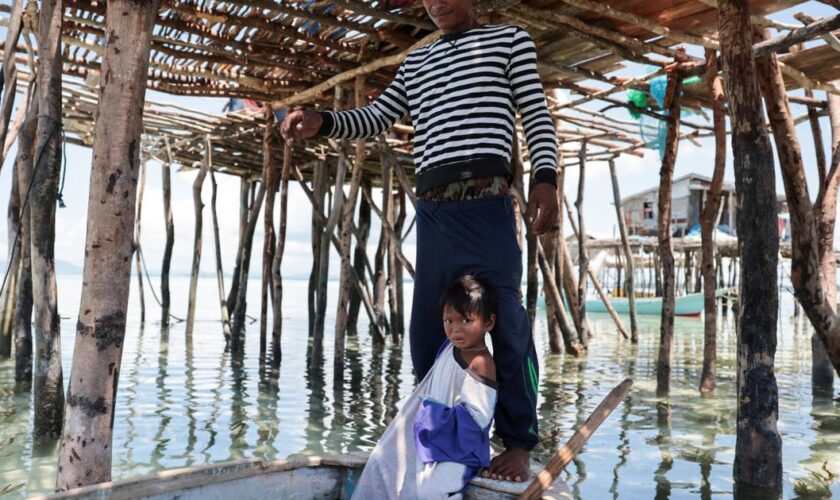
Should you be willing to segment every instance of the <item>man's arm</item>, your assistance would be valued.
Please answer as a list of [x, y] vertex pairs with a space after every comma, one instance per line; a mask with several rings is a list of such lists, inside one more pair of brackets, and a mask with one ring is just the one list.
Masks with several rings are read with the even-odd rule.
[[281, 127], [281, 133], [287, 140], [302, 139], [317, 136], [354, 139], [374, 137], [383, 133], [393, 126], [397, 121], [408, 113], [408, 102], [405, 92], [403, 77], [403, 67], [401, 66], [393, 81], [374, 102], [367, 106], [350, 110], [336, 112], [332, 111], [298, 110], [289, 113]]
[[556, 134], [546, 102], [544, 90], [537, 69], [537, 61], [535, 45], [528, 32], [519, 28], [514, 35], [512, 50], [507, 70], [514, 98], [521, 117], [531, 162], [531, 174], [534, 178], [535, 186], [529, 196], [527, 216], [532, 222], [534, 231], [540, 235], [557, 224], [557, 198], [556, 194], [557, 174], [557, 145]]

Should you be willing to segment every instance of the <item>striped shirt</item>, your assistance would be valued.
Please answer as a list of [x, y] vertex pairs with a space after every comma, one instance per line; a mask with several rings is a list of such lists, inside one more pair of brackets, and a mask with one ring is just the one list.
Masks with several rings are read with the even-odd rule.
[[324, 121], [319, 133], [328, 137], [354, 138], [373, 137], [383, 133], [404, 116], [410, 115], [415, 132], [413, 147], [418, 193], [433, 187], [468, 178], [509, 175], [516, 110], [520, 113], [530, 156], [532, 172], [536, 181], [556, 184], [557, 146], [555, 130], [547, 107], [543, 88], [538, 74], [535, 45], [529, 34], [522, 28], [506, 25], [485, 25], [460, 33], [447, 35], [408, 54], [399, 69], [393, 81], [373, 103], [365, 107], [339, 112], [323, 111]]

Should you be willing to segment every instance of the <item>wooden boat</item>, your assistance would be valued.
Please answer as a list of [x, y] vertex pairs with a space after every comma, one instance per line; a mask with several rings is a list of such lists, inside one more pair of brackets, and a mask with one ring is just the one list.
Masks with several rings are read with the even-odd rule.
[[[51, 499], [147, 499], [152, 500], [177, 499], [181, 500], [232, 499], [238, 500], [257, 499], [350, 499], [355, 485], [367, 460], [366, 452], [341, 455], [312, 456], [273, 461], [248, 459], [159, 472], [144, 476], [90, 486], [45, 497]], [[515, 498], [526, 490], [528, 483], [513, 483], [477, 478], [467, 488], [464, 498], [486, 500]], [[556, 480], [542, 498], [569, 499], [573, 498], [563, 480]], [[544, 467], [536, 462], [531, 465], [535, 475]]]
[[[176, 499], [180, 500], [231, 499], [237, 500], [260, 499], [326, 499], [349, 500], [369, 455], [365, 453], [301, 457], [267, 462], [259, 459], [248, 459], [159, 472], [134, 478], [88, 486], [40, 498], [53, 499], [97, 499], [120, 500], [137, 499], [160, 500]], [[546, 466], [532, 461], [531, 467], [533, 478], [531, 482], [515, 483], [479, 478], [474, 479], [465, 490], [463, 498], [476, 500], [517, 499], [525, 500], [548, 499], [573, 499], [569, 489], [558, 476], [562, 471], [581, 450], [588, 439], [624, 398], [633, 383], [631, 379], [625, 379], [608, 394]]]
[[[704, 293], [696, 293], [682, 296], [675, 298], [675, 316], [699, 316], [704, 310]], [[635, 298], [637, 314], [644, 315], [661, 315], [662, 301], [661, 297], [653, 298]], [[618, 314], [629, 314], [629, 300], [626, 298], [611, 297], [610, 302]], [[608, 312], [603, 302], [599, 299], [591, 299], [586, 301], [586, 308], [588, 312], [599, 313], [606, 313]], [[718, 290], [715, 297], [720, 297], [726, 293], [726, 290]]]

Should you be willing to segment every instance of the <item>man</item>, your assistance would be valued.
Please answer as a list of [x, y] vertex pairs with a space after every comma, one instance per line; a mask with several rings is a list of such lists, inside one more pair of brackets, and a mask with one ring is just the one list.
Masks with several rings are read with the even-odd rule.
[[280, 128], [287, 141], [317, 136], [349, 138], [373, 137], [388, 130], [396, 121], [409, 113], [415, 129], [413, 152], [416, 167], [417, 211], [417, 257], [412, 311], [409, 330], [412, 360], [419, 381], [427, 374], [445, 337], [437, 302], [449, 282], [468, 271], [482, 276], [495, 288], [499, 301], [496, 327], [491, 332], [500, 387], [495, 418], [496, 430], [506, 449], [494, 459], [484, 477], [524, 482], [530, 476], [529, 453], [538, 441], [536, 408], [538, 368], [529, 319], [520, 299], [522, 267], [509, 188], [511, 149], [515, 136], [514, 119], [517, 108], [521, 114], [535, 185], [529, 197], [527, 214], [537, 235], [557, 225], [556, 175], [556, 136], [537, 70], [535, 45], [526, 31], [515, 26], [479, 25], [471, 0], [423, 0], [426, 11], [443, 34], [438, 40], [407, 55], [391, 85], [370, 106], [341, 112], [297, 110], [290, 113]]

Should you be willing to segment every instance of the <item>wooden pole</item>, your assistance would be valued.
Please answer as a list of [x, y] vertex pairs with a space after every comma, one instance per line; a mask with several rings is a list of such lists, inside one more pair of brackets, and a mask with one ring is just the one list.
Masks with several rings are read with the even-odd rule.
[[[5, 50], [2, 68], [2, 78], [6, 85], [0, 84], [0, 88], [3, 92], [0, 104], [0, 168], [2, 168], [5, 158], [5, 146], [14, 101], [16, 93], [17, 79], [17, 71], [15, 59], [16, 50]], [[9, 48], [17, 45], [22, 26], [23, 2], [19, 0], [12, 0], [6, 33], [6, 38], [4, 47]]]
[[609, 160], [609, 166], [610, 170], [614, 202], [623, 251], [627, 268], [625, 274], [624, 289], [628, 301], [631, 326], [631, 333], [630, 337], [633, 344], [638, 343], [638, 323], [635, 299], [635, 266], [633, 254], [629, 243], [626, 225], [621, 204], [620, 192], [616, 174], [614, 160]]
[[312, 180], [312, 196], [311, 247], [313, 259], [308, 286], [308, 301], [309, 325], [308, 331], [310, 338], [314, 335], [319, 296], [318, 291], [319, 280], [318, 275], [320, 267], [318, 258], [320, 254], [321, 242], [323, 235], [323, 226], [321, 219], [325, 218], [323, 210], [328, 181], [328, 170], [323, 164], [317, 164], [313, 167]]
[[173, 213], [171, 203], [171, 171], [173, 159], [168, 136], [164, 136], [164, 140], [167, 156], [167, 162], [162, 165], [162, 176], [163, 208], [165, 220], [165, 226], [166, 238], [161, 270], [161, 324], [163, 329], [167, 329], [170, 323], [170, 295], [169, 278], [174, 241], [174, 226]]
[[140, 166], [139, 185], [137, 197], [137, 205], [135, 221], [135, 259], [140, 305], [140, 317], [141, 329], [145, 322], [145, 302], [143, 284], [143, 278], [141, 256], [141, 226], [142, 204], [145, 187], [146, 165], [146, 161], [141, 161]]
[[517, 499], [522, 500], [537, 500], [543, 498], [542, 493], [549, 489], [551, 485], [570, 462], [576, 457], [590, 437], [624, 399], [634, 382], [628, 378], [614, 388], [566, 443], [554, 456], [549, 463], [534, 479], [528, 487]]
[[61, 431], [64, 408], [64, 395], [60, 343], [60, 322], [55, 274], [55, 213], [62, 156], [61, 151], [61, 85], [62, 61], [59, 53], [63, 12], [63, 0], [47, 0], [40, 5], [38, 32], [38, 86], [36, 97], [40, 106], [36, 133], [34, 162], [32, 172], [32, 187], [29, 198], [31, 242], [31, 261], [34, 315], [33, 332], [36, 349], [36, 365], [34, 375], [34, 436], [58, 436]]
[[26, 118], [20, 130], [18, 146], [18, 156], [16, 166], [18, 191], [21, 199], [19, 251], [20, 259], [16, 292], [17, 300], [14, 317], [15, 383], [22, 389], [30, 387], [32, 382], [32, 366], [33, 342], [31, 329], [33, 304], [31, 268], [31, 232], [29, 203], [23, 203], [30, 189], [34, 159], [34, 144], [38, 118], [39, 104], [37, 99], [32, 99]]
[[[366, 152], [364, 139], [357, 139], [355, 143], [355, 159], [353, 163], [349, 191], [342, 209], [340, 231], [340, 250], [341, 266], [334, 343], [334, 376], [338, 379], [343, 378], [344, 366], [345, 339], [347, 324], [347, 310], [351, 281], [350, 275], [352, 266], [351, 253], [351, 228], [353, 222]], [[355, 79], [355, 107], [363, 107], [365, 82], [364, 77], [360, 76]]]
[[385, 229], [387, 225], [387, 214], [391, 211], [393, 184], [392, 169], [382, 156], [380, 160], [382, 176], [382, 214], [380, 215], [381, 227], [379, 240], [374, 257], [373, 298], [373, 305], [378, 329], [383, 333], [383, 339], [374, 335], [374, 342], [384, 341], [384, 334], [390, 330], [390, 326], [385, 315], [386, 275], [385, 259], [387, 254], [389, 234]]
[[197, 174], [194, 180], [192, 188], [195, 222], [193, 256], [191, 269], [190, 282], [188, 301], [188, 309], [185, 332], [186, 337], [192, 335], [193, 331], [195, 316], [196, 298], [203, 242], [202, 234], [203, 230], [203, 212], [202, 189], [208, 170], [212, 169], [212, 145], [209, 136], [206, 136], [204, 141], [205, 151], [205, 157]]
[[266, 188], [265, 183], [260, 183], [259, 187], [250, 208], [248, 216], [248, 224], [244, 235], [244, 239], [239, 258], [240, 268], [239, 281], [235, 305], [232, 316], [232, 328], [231, 332], [232, 338], [231, 348], [233, 352], [238, 354], [244, 351], [245, 324], [247, 308], [247, 288], [250, 260], [253, 244], [253, 237], [265, 195]]
[[[367, 243], [370, 231], [371, 221], [371, 206], [368, 200], [371, 195], [371, 179], [367, 177], [363, 178], [361, 187], [363, 194], [362, 198], [360, 199], [358, 223], [358, 235], [354, 252], [353, 266], [356, 273], [366, 284], [365, 275], [365, 258]], [[358, 289], [354, 287], [350, 291], [347, 326], [348, 334], [353, 335], [357, 333], [358, 318], [362, 303], [361, 294]]]
[[[392, 339], [395, 343], [399, 343], [400, 333], [399, 318], [397, 290], [396, 286], [398, 257], [397, 256], [401, 242], [398, 234], [393, 234], [388, 240], [388, 251], [387, 258], [388, 276], [387, 283], [390, 314], [390, 320]], [[395, 227], [396, 223], [396, 214], [398, 207], [395, 194], [390, 192], [391, 198], [390, 210], [386, 215], [386, 224], [390, 227]]]
[[735, 457], [733, 471], [734, 486], [761, 486], [776, 489], [779, 496], [782, 482], [781, 438], [777, 428], [778, 391], [773, 368], [776, 343], [778, 300], [776, 287], [778, 268], [778, 241], [774, 165], [771, 146], [765, 128], [754, 126], [764, 120], [751, 44], [752, 34], [749, 18], [749, 8], [747, 0], [718, 0], [718, 19], [725, 90], [731, 119], [733, 161], [738, 198], [737, 223], [741, 274], [737, 310], [737, 393], [738, 401]]
[[212, 189], [211, 196], [211, 215], [213, 227], [216, 264], [216, 274], [223, 331], [225, 342], [229, 345], [231, 338], [231, 325], [229, 312], [225, 295], [224, 277], [220, 244], [220, 240], [218, 219], [216, 207], [217, 193], [217, 185], [215, 178], [214, 172], [211, 168], [209, 171]]
[[269, 290], [272, 286], [273, 275], [272, 270], [276, 242], [275, 237], [273, 216], [275, 196], [277, 189], [277, 175], [273, 160], [272, 147], [272, 129], [274, 122], [274, 113], [266, 103], [265, 112], [265, 119], [263, 139], [263, 181], [266, 186], [266, 197], [264, 211], [264, 239], [262, 265], [262, 275], [260, 305], [260, 357], [264, 358], [267, 347], [268, 312]]
[[[400, 259], [396, 259], [395, 266], [395, 285], [397, 297], [397, 319], [393, 322], [400, 336], [404, 336], [405, 330], [404, 283], [403, 274], [404, 264]], [[400, 185], [397, 189], [396, 197], [398, 201], [399, 213], [395, 222], [395, 233], [400, 236], [399, 240], [395, 243], [395, 253], [398, 257], [402, 255], [403, 231], [407, 215], [407, 199], [409, 198], [403, 188]]]
[[240, 179], [239, 235], [234, 269], [231, 280], [231, 287], [228, 293], [226, 304], [228, 311], [233, 312], [235, 310], [243, 264], [240, 257], [243, 253], [243, 249], [246, 244], [246, 240], [247, 228], [249, 224], [250, 203], [250, 188], [252, 184], [251, 180], [247, 176]]
[[152, 29], [158, 10], [158, 1], [139, 2], [124, 0], [110, 0], [106, 15], [106, 32], [111, 34], [105, 40], [101, 74], [110, 76], [100, 82], [100, 118], [95, 125], [93, 160], [88, 208], [88, 220], [82, 295], [67, 400], [63, 433], [59, 449], [57, 489], [62, 490], [107, 481], [111, 479], [112, 432], [125, 326], [131, 267], [132, 239], [131, 229], [135, 214], [136, 172], [139, 162], [139, 147], [145, 87], [148, 65]]
[[673, 340], [675, 293], [675, 269], [671, 233], [672, 184], [679, 143], [680, 107], [678, 98], [681, 91], [682, 75], [677, 71], [669, 73], [665, 101], [669, 119], [665, 143], [665, 150], [661, 165], [658, 207], [658, 230], [659, 252], [662, 272], [663, 286], [659, 352], [657, 362], [657, 395], [662, 396], [668, 394], [670, 387], [670, 376], [673, 354]]
[[591, 335], [587, 323], [586, 308], [587, 284], [587, 276], [589, 269], [589, 260], [587, 246], [587, 235], [585, 230], [583, 209], [585, 178], [586, 140], [581, 142], [578, 158], [579, 162], [579, 177], [577, 197], [575, 204], [578, 216], [578, 264], [579, 268], [578, 275], [578, 303], [579, 319], [584, 326], [586, 339]]
[[715, 160], [712, 180], [707, 199], [701, 213], [701, 258], [704, 300], [704, 347], [703, 366], [699, 388], [701, 393], [709, 394], [715, 391], [717, 370], [716, 359], [716, 326], [717, 318], [716, 295], [716, 270], [714, 232], [718, 219], [722, 195], [722, 187], [726, 157], [726, 138], [725, 99], [722, 76], [718, 74], [718, 62], [717, 53], [713, 50], [706, 50], [707, 70], [706, 81], [712, 100], [713, 124], [715, 131]]
[[7, 263], [9, 267], [7, 280], [0, 301], [2, 308], [0, 312], [0, 359], [10, 358], [13, 343], [14, 317], [17, 296], [16, 291], [20, 265], [20, 242], [18, 238], [20, 230], [20, 199], [18, 183], [19, 179], [18, 168], [15, 162], [13, 169], [11, 191], [7, 214], [7, 234], [9, 262]]
[[277, 247], [273, 255], [272, 272], [272, 285], [274, 289], [272, 313], [273, 317], [272, 340], [272, 355], [275, 366], [278, 366], [282, 358], [281, 338], [282, 334], [282, 309], [283, 289], [281, 267], [284, 254], [286, 238], [288, 213], [288, 188], [292, 159], [292, 147], [286, 144], [284, 148], [283, 166], [281, 176], [280, 190], [279, 229], [277, 237]]

